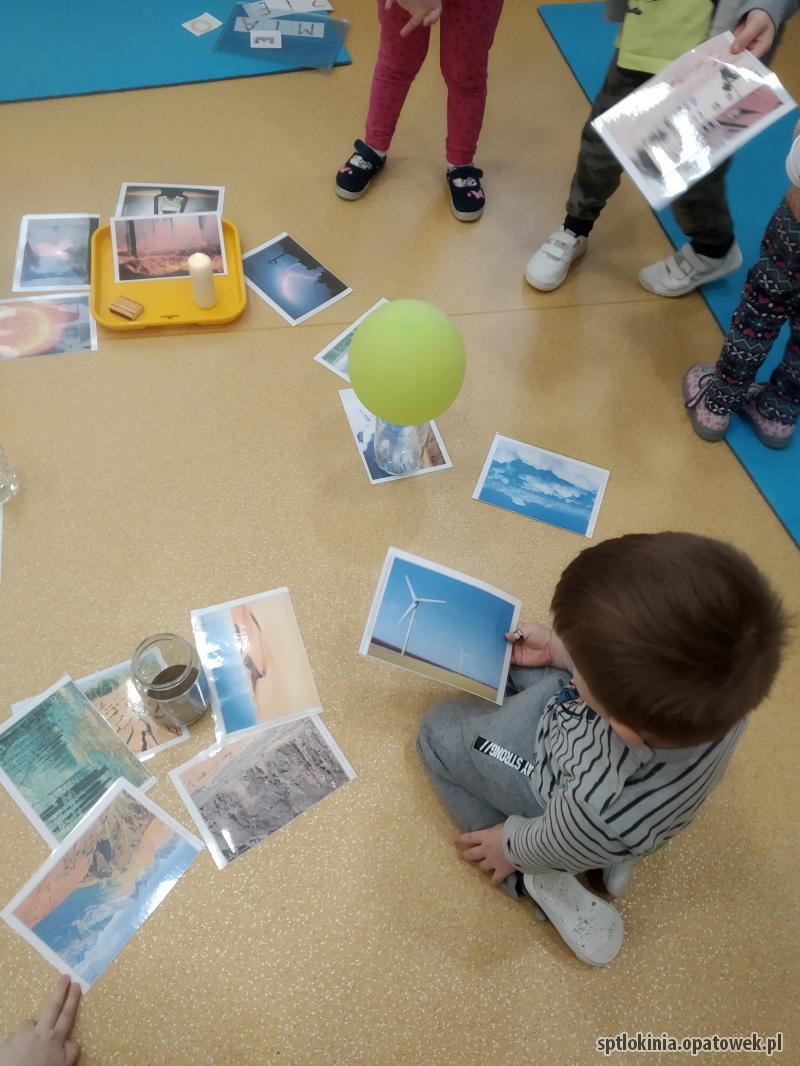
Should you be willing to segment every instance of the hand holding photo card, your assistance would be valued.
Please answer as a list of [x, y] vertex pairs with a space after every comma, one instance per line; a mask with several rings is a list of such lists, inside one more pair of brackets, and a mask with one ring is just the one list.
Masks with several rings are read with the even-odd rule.
[[758, 134], [796, 106], [776, 76], [749, 52], [733, 55], [730, 51], [734, 34], [727, 32], [707, 41], [683, 55], [593, 121], [593, 125], [653, 208], [657, 211], [682, 194]]
[[57, 969], [79, 982], [84, 992], [104, 972], [154, 910], [160, 905], [202, 850], [202, 843], [129, 783], [120, 779], [92, 808], [1, 913], [3, 919]]
[[354, 334], [359, 325], [374, 311], [379, 307], [389, 302], [387, 298], [381, 298], [370, 308], [315, 356], [314, 360], [320, 363], [349, 383], [348, 364], [349, 349]]
[[99, 225], [100, 215], [78, 214], [23, 215], [20, 228], [13, 283], [13, 292], [50, 290], [87, 289], [90, 283], [90, 244], [92, 235]]
[[192, 612], [192, 624], [199, 656], [208, 679], [217, 738], [265, 723], [291, 719], [310, 712], [321, 712], [320, 700], [288, 589], [281, 588]]
[[474, 492], [473, 498], [586, 537], [592, 537], [609, 475], [607, 470], [496, 434]]
[[[185, 726], [181, 727], [168, 720], [157, 703], [142, 696], [134, 684], [131, 674], [131, 661], [127, 660], [77, 680], [75, 684], [131, 751], [143, 763], [164, 749], [189, 739], [189, 731]], [[23, 713], [41, 701], [42, 695], [14, 702], [11, 706], [12, 715]]]
[[[452, 463], [435, 422], [426, 423], [423, 429], [425, 439], [422, 449], [422, 467], [407, 474], [391, 474], [382, 469], [376, 461], [374, 442], [376, 423], [376, 418], [359, 402], [352, 388], [338, 392], [371, 485], [453, 468]], [[410, 432], [417, 431], [419, 427], [409, 427]]]
[[36, 704], [0, 724], [0, 782], [50, 846], [54, 847], [67, 836], [98, 799], [121, 777], [144, 790], [155, 781], [69, 677], [64, 677], [44, 693]]
[[17, 299], [0, 301], [0, 361], [32, 356], [78, 353], [97, 349], [96, 324], [90, 312], [88, 293], [65, 293], [45, 296], [22, 297]]
[[190, 214], [152, 215], [148, 217], [112, 218], [110, 224], [116, 281], [120, 283], [132, 281], [158, 280], [176, 278], [189, 278], [188, 257], [199, 251], [210, 258], [214, 275], [227, 274], [224, 243], [220, 217], [216, 212], [200, 212]]
[[351, 293], [350, 288], [323, 266], [288, 234], [283, 233], [242, 256], [246, 283], [290, 324], [296, 325]]
[[520, 601], [476, 579], [391, 547], [387, 554], [360, 647], [360, 654], [385, 661], [500, 704], [503, 700], [511, 656], [511, 647], [504, 635], [514, 630], [519, 617]]
[[170, 772], [170, 776], [219, 869], [304, 812], [354, 777], [354, 771], [317, 715], [313, 714], [285, 724], [257, 727], [218, 743]]
[[137, 217], [151, 217], [157, 215], [196, 214], [213, 212], [221, 216], [223, 207], [225, 188], [221, 186], [188, 185], [179, 183], [149, 183], [125, 182], [121, 186], [115, 213], [116, 217], [130, 218]]

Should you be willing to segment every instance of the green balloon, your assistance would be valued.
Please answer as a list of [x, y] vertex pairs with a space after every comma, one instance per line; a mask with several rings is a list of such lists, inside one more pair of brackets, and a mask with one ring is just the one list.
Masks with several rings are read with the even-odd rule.
[[349, 350], [348, 371], [354, 391], [366, 409], [385, 421], [401, 425], [417, 425], [437, 417], [453, 403], [461, 387], [465, 372], [465, 355], [463, 339], [448, 317], [436, 307], [420, 300], [402, 299], [383, 305], [372, 313], [356, 330]]

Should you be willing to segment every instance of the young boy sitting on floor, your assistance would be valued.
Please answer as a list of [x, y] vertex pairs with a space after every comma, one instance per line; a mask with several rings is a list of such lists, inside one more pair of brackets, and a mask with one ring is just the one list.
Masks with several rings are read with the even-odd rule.
[[766, 697], [779, 667], [787, 624], [779, 599], [750, 559], [732, 546], [695, 534], [630, 534], [586, 549], [563, 571], [552, 600], [553, 628], [527, 623], [507, 638], [514, 641], [508, 698], [500, 709], [466, 696], [445, 700], [432, 707], [420, 727], [417, 748], [438, 793], [464, 832], [455, 839], [463, 858], [476, 864], [510, 895], [534, 900], [579, 958], [597, 966], [612, 961], [622, 943], [622, 920], [614, 907], [586, 890], [573, 875], [600, 867], [610, 895], [623, 892], [636, 859], [659, 847], [691, 823], [726, 768], [750, 712]]

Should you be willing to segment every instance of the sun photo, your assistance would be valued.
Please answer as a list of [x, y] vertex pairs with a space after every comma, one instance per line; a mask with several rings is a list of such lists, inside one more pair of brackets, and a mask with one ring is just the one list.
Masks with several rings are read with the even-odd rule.
[[36, 296], [0, 301], [0, 361], [32, 356], [62, 354], [96, 350], [97, 346], [96, 325], [89, 308], [89, 297], [87, 293], [63, 293], [50, 296]]
[[316, 685], [288, 590], [280, 589], [192, 612], [192, 623], [199, 655], [209, 682], [217, 738], [268, 722], [295, 717], [304, 712], [322, 710]]
[[520, 602], [497, 589], [470, 577], [391, 547], [385, 561], [359, 652], [502, 704], [510, 660], [511, 646], [504, 638], [517, 624]]

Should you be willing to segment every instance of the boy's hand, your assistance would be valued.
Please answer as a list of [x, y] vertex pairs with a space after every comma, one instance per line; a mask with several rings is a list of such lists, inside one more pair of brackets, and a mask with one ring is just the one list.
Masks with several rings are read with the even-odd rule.
[[440, 20], [442, 10], [442, 0], [385, 0], [385, 10], [389, 10], [395, 3], [412, 16], [400, 32], [400, 37], [406, 37], [419, 26], [430, 27]]
[[501, 823], [493, 827], [456, 836], [454, 842], [460, 851], [460, 857], [466, 861], [478, 864], [479, 868], [487, 872], [492, 871], [491, 884], [498, 885], [517, 869], [506, 858], [503, 846], [504, 823]]
[[730, 50], [735, 56], [745, 50], [749, 50], [756, 58], [762, 58], [769, 50], [774, 42], [776, 32], [774, 23], [766, 11], [757, 8], [749, 11], [740, 21], [735, 31], [734, 40]]
[[538, 623], [519, 623], [518, 632], [524, 634], [520, 640], [517, 636], [517, 631], [505, 634], [505, 639], [513, 644], [511, 660], [514, 665], [525, 667], [545, 667], [553, 664], [553, 657], [551, 643], [553, 635], [551, 629]]
[[77, 1013], [81, 991], [79, 985], [63, 975], [59, 980], [38, 1021], [25, 1021], [0, 1046], [0, 1066], [73, 1066], [80, 1054], [79, 1044], [69, 1038]]

